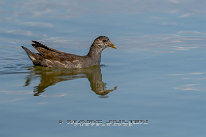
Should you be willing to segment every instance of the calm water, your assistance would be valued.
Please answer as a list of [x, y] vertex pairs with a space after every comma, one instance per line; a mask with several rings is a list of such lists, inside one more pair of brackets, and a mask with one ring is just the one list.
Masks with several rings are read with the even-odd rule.
[[[87, 136], [108, 136], [114, 134], [119, 137], [134, 136], [172, 137], [176, 136], [187, 137], [205, 137], [206, 109], [206, 50], [205, 46], [206, 40], [206, 19], [205, 0], [170, 0], [144, 1], [136, 0], [130, 1], [116, 0], [104, 1], [54, 0], [17, 0], [0, 0], [0, 104], [0, 136], [5, 137], [48, 137]], [[98, 35], [106, 35], [119, 48], [115, 50], [110, 47], [103, 52], [101, 66], [78, 70], [57, 70], [39, 67], [34, 67], [21, 47], [23, 45], [35, 51], [31, 45], [31, 40], [37, 40], [53, 48], [67, 52], [83, 55], [87, 53], [92, 42]], [[102, 120], [104, 124], [109, 120], [148, 120], [148, 124], [143, 124], [128, 126], [99, 127], [95, 126], [83, 127], [66, 124], [66, 120]], [[59, 124], [60, 119], [63, 123]]]

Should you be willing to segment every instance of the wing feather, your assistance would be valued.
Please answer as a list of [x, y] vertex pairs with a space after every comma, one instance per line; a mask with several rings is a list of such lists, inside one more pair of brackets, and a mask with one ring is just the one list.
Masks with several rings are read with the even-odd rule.
[[79, 56], [63, 52], [59, 51], [44, 45], [45, 44], [40, 44], [42, 43], [35, 41], [31, 41], [33, 42], [32, 46], [46, 59], [53, 60], [62, 61], [66, 61], [64, 60], [70, 61], [72, 62], [78, 58], [79, 58]]

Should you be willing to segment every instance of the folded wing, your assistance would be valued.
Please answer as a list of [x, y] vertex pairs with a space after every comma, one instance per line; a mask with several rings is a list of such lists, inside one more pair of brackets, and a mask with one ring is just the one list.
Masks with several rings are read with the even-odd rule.
[[75, 55], [59, 51], [44, 45], [39, 42], [35, 41], [31, 41], [33, 42], [32, 46], [43, 56], [43, 58], [51, 60], [63, 61], [68, 60], [68, 61], [72, 61], [76, 58], [73, 57], [77, 57]]

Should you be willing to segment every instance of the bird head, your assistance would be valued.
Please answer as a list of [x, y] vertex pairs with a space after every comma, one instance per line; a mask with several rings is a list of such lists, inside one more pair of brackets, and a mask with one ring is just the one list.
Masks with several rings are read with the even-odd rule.
[[111, 47], [117, 49], [117, 47], [113, 44], [111, 42], [108, 37], [104, 36], [100, 36], [96, 38], [93, 43], [94, 46], [99, 48], [103, 50], [104, 49], [108, 47]]

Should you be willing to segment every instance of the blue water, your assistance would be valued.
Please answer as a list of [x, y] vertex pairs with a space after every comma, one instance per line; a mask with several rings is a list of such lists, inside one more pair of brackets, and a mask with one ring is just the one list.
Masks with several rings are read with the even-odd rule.
[[[0, 137], [43, 137], [47, 136], [54, 137], [59, 136], [63, 137], [72, 136], [116, 136], [123, 137], [127, 136], [164, 137], [171, 137], [178, 136], [185, 137], [205, 137], [206, 107], [206, 68], [206, 34], [205, 1], [201, 0], [196, 1], [188, 0], [168, 0], [144, 1], [136, 0], [130, 1], [116, 0], [106, 1], [36, 0], [8, 0], [0, 0], [0, 7], [0, 128]], [[50, 47], [66, 52], [83, 55], [87, 54], [92, 41], [100, 35], [106, 35], [117, 46], [117, 50], [109, 48], [103, 51], [101, 66], [80, 70], [57, 70], [39, 67], [34, 67], [21, 46], [25, 46], [35, 52], [31, 44], [31, 40], [37, 40]], [[71, 124], [67, 124], [67, 120], [100, 120], [104, 123], [110, 120], [148, 120], [147, 124], [138, 124], [131, 126], [75, 126]], [[59, 120], [64, 121], [60, 125]]]

